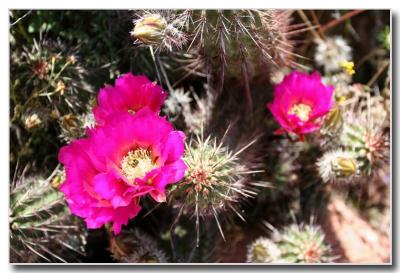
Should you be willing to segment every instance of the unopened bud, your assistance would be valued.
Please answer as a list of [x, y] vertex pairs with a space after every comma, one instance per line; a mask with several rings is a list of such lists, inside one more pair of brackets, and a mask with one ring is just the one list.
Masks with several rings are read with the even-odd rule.
[[167, 22], [164, 18], [157, 14], [151, 14], [147, 15], [136, 22], [134, 29], [130, 34], [145, 44], [156, 44], [161, 42], [164, 34], [164, 30], [165, 30], [167, 26]]
[[350, 157], [336, 157], [338, 158], [334, 159], [332, 163], [333, 169], [337, 175], [338, 176], [343, 177], [347, 177], [349, 176], [357, 173], [357, 164], [355, 159]]
[[359, 173], [359, 163], [358, 163], [354, 153], [345, 151], [338, 150], [325, 153], [318, 161], [317, 163], [321, 177], [325, 182], [340, 180], [346, 180], [358, 175]]

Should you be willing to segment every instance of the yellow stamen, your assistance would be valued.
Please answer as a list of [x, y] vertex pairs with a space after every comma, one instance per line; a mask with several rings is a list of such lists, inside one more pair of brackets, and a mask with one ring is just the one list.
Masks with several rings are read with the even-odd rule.
[[342, 61], [340, 64], [343, 69], [347, 74], [351, 75], [355, 74], [354, 66], [354, 62], [350, 61]]
[[137, 149], [129, 152], [122, 160], [121, 166], [123, 175], [130, 181], [134, 182], [135, 178], [143, 178], [148, 172], [157, 167], [157, 163], [153, 162], [152, 156], [150, 151], [142, 148]]
[[288, 113], [291, 114], [295, 114], [300, 120], [304, 122], [308, 120], [311, 111], [311, 107], [305, 104], [299, 103], [301, 104], [296, 104], [292, 107]]

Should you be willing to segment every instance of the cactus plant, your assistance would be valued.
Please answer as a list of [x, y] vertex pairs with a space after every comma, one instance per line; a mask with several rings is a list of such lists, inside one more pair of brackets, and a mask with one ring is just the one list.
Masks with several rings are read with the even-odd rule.
[[10, 249], [10, 261], [23, 263], [28, 262], [49, 261], [58, 262], [69, 262], [78, 261], [83, 257], [86, 240], [86, 232], [79, 220], [71, 216], [60, 192], [52, 186], [49, 179], [45, 179], [39, 176], [22, 177], [16, 181], [11, 190], [10, 195], [10, 208], [9, 217], [11, 248]]
[[261, 237], [256, 240], [248, 247], [247, 258], [247, 262], [254, 263], [268, 263], [275, 262], [279, 261], [281, 255], [281, 251], [275, 243], [269, 239], [267, 238]]
[[238, 156], [256, 141], [255, 139], [234, 153], [225, 147], [221, 141], [218, 145], [216, 139], [212, 139], [211, 136], [204, 139], [202, 131], [186, 145], [186, 153], [184, 160], [188, 167], [185, 177], [182, 182], [172, 187], [170, 195], [172, 204], [180, 208], [180, 214], [192, 214], [196, 219], [196, 228], [199, 233], [200, 218], [213, 217], [217, 223], [222, 237], [224, 237], [218, 216], [221, 212], [232, 211], [243, 220], [244, 218], [235, 207], [241, 198], [253, 197], [256, 193], [249, 182], [249, 175], [259, 171], [250, 169], [245, 164], [241, 163]]
[[281, 251], [281, 258], [283, 262], [296, 263], [322, 263], [331, 262], [333, 258], [330, 253], [330, 247], [324, 242], [325, 236], [321, 229], [317, 226], [311, 225], [300, 225], [294, 224], [288, 227], [287, 227], [280, 233], [279, 248]]
[[122, 234], [117, 237], [111, 236], [110, 243], [110, 250], [112, 254], [114, 259], [120, 262], [127, 263], [164, 263], [168, 262], [167, 256], [157, 245], [156, 241], [148, 235], [141, 231], [137, 229], [133, 230], [125, 230]]

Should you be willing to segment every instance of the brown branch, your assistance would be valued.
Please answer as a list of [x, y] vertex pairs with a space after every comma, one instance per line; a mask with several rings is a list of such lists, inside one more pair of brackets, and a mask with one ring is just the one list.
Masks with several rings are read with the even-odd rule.
[[347, 13], [340, 17], [340, 18], [333, 20], [326, 24], [321, 27], [321, 31], [324, 33], [327, 29], [331, 28], [341, 23], [346, 20], [350, 19], [350, 18], [359, 14], [365, 11], [366, 10], [354, 10], [352, 11]]
[[304, 21], [310, 30], [315, 39], [321, 39], [320, 35], [314, 30], [314, 27], [303, 10], [298, 10], [298, 13], [303, 21]]
[[314, 22], [314, 24], [318, 26], [317, 30], [320, 36], [324, 39], [325, 39], [325, 35], [324, 34], [321, 30], [321, 25], [319, 21], [318, 17], [315, 12], [314, 10], [310, 10], [310, 12]]
[[389, 66], [390, 62], [388, 61], [386, 61], [378, 70], [368, 82], [367, 85], [369, 87], [373, 86], [372, 85], [386, 69]]

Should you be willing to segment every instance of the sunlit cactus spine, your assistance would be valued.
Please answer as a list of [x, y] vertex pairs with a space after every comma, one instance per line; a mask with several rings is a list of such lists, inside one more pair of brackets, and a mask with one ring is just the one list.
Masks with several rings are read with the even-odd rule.
[[40, 177], [31, 177], [27, 178], [21, 177], [13, 186], [10, 193], [10, 207], [9, 214], [10, 236], [10, 262], [17, 263], [42, 262], [71, 262], [78, 261], [83, 257], [86, 240], [86, 231], [81, 222], [71, 215], [64, 201], [62, 194], [52, 186], [49, 179], [44, 179]]
[[164, 263], [168, 262], [167, 256], [164, 251], [159, 248], [155, 240], [148, 235], [137, 229], [133, 230], [127, 230], [123, 231], [123, 233], [116, 237], [112, 235], [110, 237], [110, 250], [114, 259], [120, 262], [125, 263]]
[[281, 252], [281, 258], [280, 262], [289, 263], [327, 263], [332, 262], [334, 258], [331, 254], [330, 246], [325, 241], [325, 236], [322, 230], [318, 226], [312, 225], [294, 224], [285, 228], [278, 236], [278, 245]]
[[247, 260], [245, 260], [249, 263], [271, 263], [279, 261], [281, 254], [281, 252], [279, 248], [276, 243], [269, 239], [267, 238], [261, 237], [259, 238], [249, 245], [247, 253]]
[[190, 140], [186, 145], [184, 160], [188, 168], [184, 179], [179, 183], [173, 186], [170, 193], [170, 197], [172, 205], [180, 209], [179, 214], [190, 215], [196, 219], [196, 223], [197, 235], [199, 232], [200, 218], [215, 218], [220, 232], [224, 239], [224, 236], [219, 218], [223, 212], [224, 216], [229, 211], [233, 211], [239, 218], [244, 219], [237, 207], [238, 204], [241, 199], [255, 196], [255, 192], [251, 182], [251, 174], [255, 173], [260, 171], [250, 169], [246, 164], [240, 161], [239, 155], [257, 140], [254, 140], [234, 152], [225, 147], [222, 142], [218, 143], [216, 139], [211, 137], [204, 138], [202, 132]]

